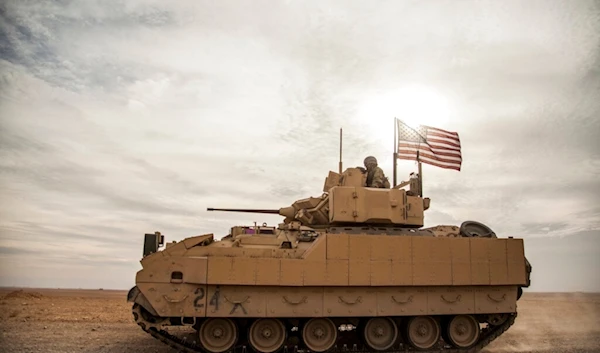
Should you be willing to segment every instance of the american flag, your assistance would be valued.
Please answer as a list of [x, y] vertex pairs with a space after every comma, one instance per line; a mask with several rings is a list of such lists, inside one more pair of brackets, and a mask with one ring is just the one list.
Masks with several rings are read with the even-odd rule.
[[460, 141], [458, 133], [421, 125], [415, 129], [407, 125], [399, 119], [397, 119], [398, 131], [398, 142], [397, 151], [399, 159], [413, 160], [439, 167], [449, 169], [460, 171], [462, 162]]

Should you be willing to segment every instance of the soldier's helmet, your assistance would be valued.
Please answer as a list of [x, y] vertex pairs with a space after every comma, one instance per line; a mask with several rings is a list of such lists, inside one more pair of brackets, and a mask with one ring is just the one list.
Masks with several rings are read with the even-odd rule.
[[372, 156], [369, 156], [364, 159], [364, 166], [368, 168], [370, 165], [377, 166], [377, 162], [376, 158]]

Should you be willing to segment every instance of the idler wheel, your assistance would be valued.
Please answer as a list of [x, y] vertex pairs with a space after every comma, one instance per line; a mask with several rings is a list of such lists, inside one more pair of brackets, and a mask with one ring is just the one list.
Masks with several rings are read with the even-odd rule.
[[374, 350], [381, 351], [391, 348], [398, 338], [398, 329], [394, 321], [389, 318], [381, 317], [371, 318], [366, 324], [363, 332], [364, 338], [368, 346]]
[[451, 319], [447, 326], [447, 336], [451, 344], [458, 348], [470, 348], [478, 341], [480, 334], [480, 329], [479, 322], [471, 315], [458, 315]]
[[237, 327], [232, 320], [223, 318], [209, 318], [203, 322], [198, 333], [201, 345], [209, 352], [225, 352], [232, 348], [237, 340], [238, 336]]
[[268, 353], [274, 352], [280, 349], [284, 343], [286, 337], [285, 326], [279, 319], [259, 319], [253, 322], [249, 330], [249, 336], [248, 338], [251, 345], [257, 352]]
[[460, 234], [464, 237], [474, 237], [493, 238], [497, 237], [495, 233], [487, 226], [482, 223], [474, 221], [466, 221], [461, 224], [460, 230]]
[[333, 322], [327, 318], [313, 318], [306, 323], [302, 331], [302, 336], [305, 344], [311, 351], [318, 352], [323, 352], [328, 350], [333, 347], [337, 339], [337, 328]]
[[438, 322], [430, 316], [418, 316], [410, 319], [407, 325], [407, 336], [409, 343], [417, 349], [426, 350], [431, 348], [436, 345], [440, 338], [441, 332]]

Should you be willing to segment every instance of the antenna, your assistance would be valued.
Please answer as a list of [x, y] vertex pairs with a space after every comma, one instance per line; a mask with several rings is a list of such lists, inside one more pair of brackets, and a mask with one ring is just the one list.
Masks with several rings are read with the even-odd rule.
[[339, 154], [340, 152], [339, 167], [339, 174], [342, 174], [342, 128], [340, 128], [340, 147]]
[[394, 132], [393, 163], [393, 186], [395, 187], [397, 184], [397, 174], [398, 146], [398, 140], [397, 135], [398, 121], [396, 117], [394, 117]]

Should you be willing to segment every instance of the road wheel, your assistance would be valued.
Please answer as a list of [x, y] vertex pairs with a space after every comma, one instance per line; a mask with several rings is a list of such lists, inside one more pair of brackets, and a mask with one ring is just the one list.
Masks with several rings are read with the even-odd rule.
[[335, 343], [337, 339], [337, 328], [331, 320], [327, 318], [313, 318], [306, 323], [303, 328], [302, 334], [304, 342], [311, 351], [318, 352], [323, 352], [329, 350]]
[[447, 337], [452, 345], [458, 348], [470, 348], [478, 341], [480, 334], [480, 329], [479, 322], [471, 315], [457, 315], [448, 322], [447, 329]]
[[437, 321], [430, 316], [418, 316], [410, 319], [407, 325], [407, 339], [411, 345], [418, 349], [424, 350], [432, 348], [439, 341], [441, 333], [440, 327]]
[[238, 337], [238, 332], [237, 327], [232, 320], [223, 318], [207, 318], [202, 324], [198, 333], [201, 345], [208, 351], [212, 353], [223, 352], [227, 351], [233, 347]]
[[280, 349], [284, 343], [286, 338], [286, 333], [284, 324], [279, 319], [260, 319], [253, 322], [249, 330], [249, 341], [251, 345], [257, 352], [270, 353], [274, 352]]
[[389, 349], [396, 341], [398, 337], [398, 329], [394, 321], [389, 318], [381, 317], [371, 318], [365, 325], [363, 333], [365, 341], [369, 347], [374, 350], [381, 351]]

